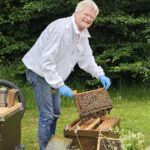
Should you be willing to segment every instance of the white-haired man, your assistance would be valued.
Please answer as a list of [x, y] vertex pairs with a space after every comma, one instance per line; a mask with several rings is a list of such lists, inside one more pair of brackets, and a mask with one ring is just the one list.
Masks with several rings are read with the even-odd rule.
[[[90, 37], [88, 30], [87, 30], [92, 24], [99, 12], [97, 5], [91, 0], [84, 0], [79, 2], [73, 15], [70, 17], [59, 19], [49, 24], [46, 29], [42, 32], [40, 36], [28, 53], [24, 56], [22, 60], [25, 65], [27, 69], [26, 73], [27, 79], [33, 87], [34, 92], [39, 114], [38, 131], [38, 141], [40, 146], [40, 150], [44, 150], [49, 139], [55, 133], [56, 123], [58, 118], [60, 114], [60, 95], [72, 97], [73, 93], [71, 89], [66, 85], [65, 86], [65, 81], [70, 74], [76, 64], [78, 64], [80, 68], [89, 73], [94, 77], [100, 80], [104, 88], [108, 89], [111, 83], [109, 78], [105, 76], [103, 69], [99, 66], [95, 62], [89, 42], [88, 38]], [[52, 88], [58, 90], [58, 93], [51, 93]]]

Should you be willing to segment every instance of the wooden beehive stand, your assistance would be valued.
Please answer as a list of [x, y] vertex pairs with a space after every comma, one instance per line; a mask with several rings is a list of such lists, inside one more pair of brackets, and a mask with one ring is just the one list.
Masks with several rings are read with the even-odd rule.
[[65, 127], [64, 132], [64, 137], [72, 139], [71, 149], [78, 150], [76, 149], [87, 150], [113, 150], [116, 146], [117, 150], [121, 150], [121, 145], [119, 139], [119, 133], [113, 131], [112, 129], [116, 128], [114, 127], [119, 127], [120, 123], [120, 119], [119, 118], [111, 117], [105, 117], [106, 114], [111, 111], [112, 107], [112, 102], [108, 93], [104, 88], [94, 90], [77, 94], [74, 95], [74, 99], [77, 109], [79, 113], [80, 119], [76, 120], [70, 124]]

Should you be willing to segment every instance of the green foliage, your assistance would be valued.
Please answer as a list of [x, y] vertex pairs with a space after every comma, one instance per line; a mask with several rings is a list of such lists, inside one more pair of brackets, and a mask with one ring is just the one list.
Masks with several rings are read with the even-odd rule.
[[[150, 15], [149, 11], [150, 9], [149, 0], [133, 0], [135, 1], [128, 0], [124, 1], [116, 0], [108, 0], [110, 1], [102, 0], [101, 1], [95, 0], [95, 1], [98, 5], [100, 9], [100, 14], [97, 18], [92, 28], [89, 29], [92, 36], [92, 40], [91, 38], [90, 41], [93, 51], [97, 63], [103, 67], [106, 73], [114, 80], [127, 80], [123, 77], [128, 77], [134, 80], [146, 81], [150, 82]], [[73, 13], [77, 3], [80, 1], [78, 0], [66, 0], [65, 2], [62, 0], [55, 1], [53, 0], [44, 0], [46, 1], [38, 0], [37, 1], [31, 0], [4, 0], [0, 2], [0, 65], [8, 65], [10, 69], [15, 67], [11, 74], [17, 77], [24, 74], [25, 69], [22, 64], [21, 59], [25, 53], [29, 50], [36, 40], [44, 28], [52, 21], [59, 18], [69, 16]], [[68, 82], [83, 80], [87, 80], [86, 85], [93, 86], [97, 85], [98, 82], [82, 72], [81, 72], [78, 67], [75, 71], [76, 76], [72, 75]]]
[[[150, 46], [149, 40], [150, 34], [149, 29], [150, 21], [149, 17], [145, 16], [143, 16], [135, 17], [128, 14], [121, 15], [121, 14], [114, 12], [114, 13], [107, 15], [102, 15], [98, 17], [96, 21], [94, 26], [97, 30], [94, 36], [94, 50], [96, 58], [97, 63], [103, 66], [104, 68], [107, 72], [112, 78], [116, 79], [120, 78], [122, 80], [127, 80], [123, 78], [127, 77], [131, 78], [130, 77], [135, 80], [150, 81], [150, 50], [149, 52]], [[99, 49], [101, 50], [100, 55], [99, 53]]]
[[121, 131], [121, 136], [123, 143], [122, 141], [122, 146], [123, 150], [145, 150], [146, 146], [145, 145], [145, 138], [144, 134], [140, 133], [141, 132], [135, 133], [131, 131], [128, 131], [128, 133], [124, 133], [124, 131]]

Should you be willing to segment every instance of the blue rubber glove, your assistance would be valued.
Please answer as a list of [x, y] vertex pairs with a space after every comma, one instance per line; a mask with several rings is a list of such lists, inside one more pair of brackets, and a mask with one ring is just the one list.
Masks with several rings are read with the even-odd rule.
[[72, 91], [68, 86], [64, 85], [63, 85], [59, 87], [58, 90], [59, 91], [61, 95], [69, 97], [72, 97], [73, 96], [73, 92]]
[[99, 75], [99, 80], [100, 80], [103, 86], [106, 90], [110, 87], [111, 83], [110, 79], [104, 75], [100, 76]]

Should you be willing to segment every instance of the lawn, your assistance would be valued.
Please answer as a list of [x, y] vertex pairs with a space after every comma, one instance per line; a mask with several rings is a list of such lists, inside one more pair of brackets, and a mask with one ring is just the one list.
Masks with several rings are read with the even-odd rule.
[[[150, 91], [149, 87], [143, 87], [136, 86], [132, 87], [126, 87], [115, 89], [110, 89], [109, 93], [111, 98], [113, 102], [113, 108], [111, 112], [108, 116], [112, 116], [117, 117], [121, 119], [121, 130], [125, 130], [126, 134], [129, 130], [130, 131], [134, 133], [138, 133], [139, 132], [144, 134], [145, 135], [144, 139], [146, 146], [150, 145], [150, 113]], [[33, 99], [33, 95], [30, 87], [26, 87], [24, 90], [25, 92], [27, 104], [27, 108], [24, 116], [22, 120], [22, 144], [26, 144], [26, 150], [38, 150], [37, 137], [37, 110]], [[71, 123], [74, 120], [78, 118], [78, 113], [75, 106], [73, 101], [72, 100], [63, 98], [62, 101], [62, 113], [60, 118], [58, 122], [57, 130], [56, 134], [61, 137], [63, 137], [63, 130], [67, 124]]]

